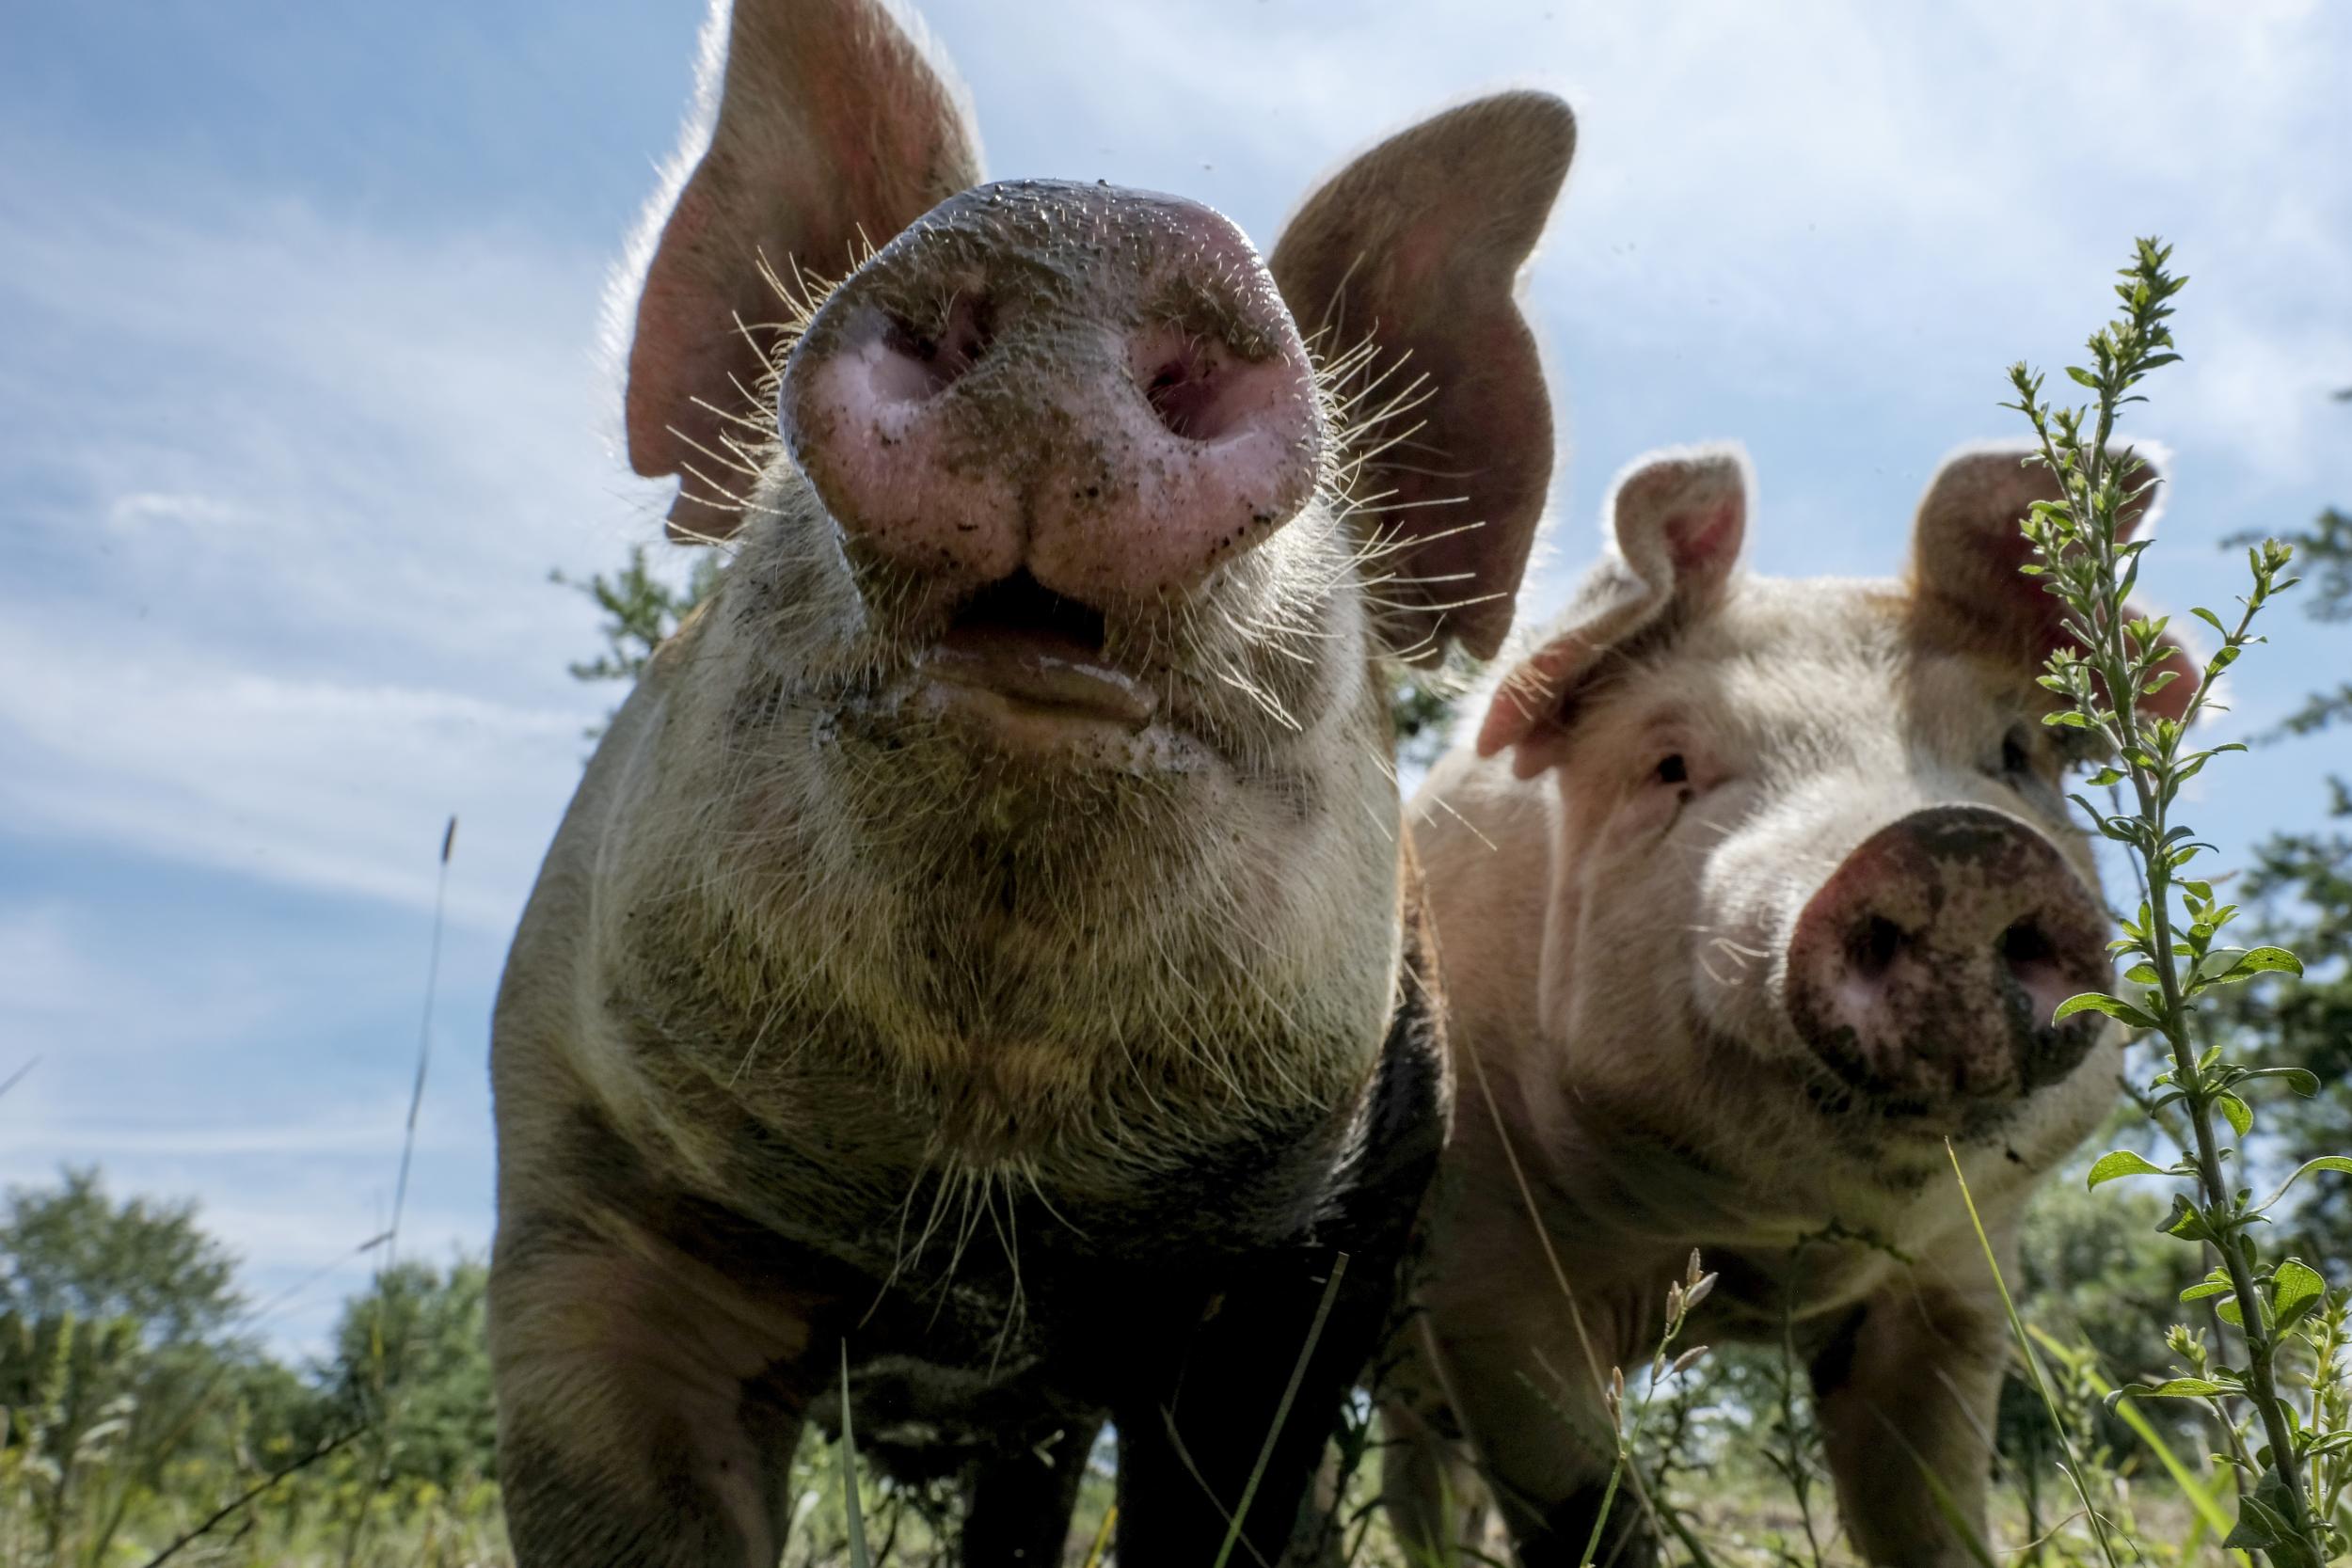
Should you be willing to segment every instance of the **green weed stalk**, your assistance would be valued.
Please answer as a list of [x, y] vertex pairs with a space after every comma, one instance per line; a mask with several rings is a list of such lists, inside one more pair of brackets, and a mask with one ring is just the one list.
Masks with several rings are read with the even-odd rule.
[[[2016, 402], [2039, 443], [2032, 457], [2061, 483], [2062, 499], [2034, 503], [2023, 526], [2035, 556], [2026, 567], [2058, 601], [2072, 643], [2050, 656], [2042, 684], [2063, 701], [2043, 721], [2089, 733], [2113, 757], [2089, 783], [2126, 788], [2125, 808], [2103, 810], [2082, 793], [2073, 797], [2097, 832], [2131, 856], [2145, 895], [2112, 947], [2128, 964], [2119, 993], [2088, 992], [2062, 1003], [2055, 1019], [2097, 1010], [2164, 1044], [2168, 1065], [2151, 1084], [2151, 1110], [2177, 1109], [2189, 1132], [2176, 1163], [2164, 1167], [2127, 1148], [2106, 1154], [2090, 1167], [2090, 1185], [2135, 1175], [2182, 1180], [2163, 1231], [2213, 1248], [2220, 1262], [2182, 1299], [2219, 1297], [2218, 1315], [2243, 1337], [2244, 1366], [2227, 1366], [2185, 1325], [2168, 1340], [2187, 1364], [2164, 1384], [2122, 1390], [2122, 1397], [2204, 1400], [2228, 1427], [2235, 1401], [2249, 1406], [2264, 1439], [2245, 1465], [2238, 1519], [2226, 1544], [2296, 1568], [2319, 1568], [2339, 1547], [2336, 1529], [2312, 1508], [2310, 1465], [2343, 1465], [2337, 1434], [2313, 1431], [2280, 1387], [2281, 1354], [2297, 1328], [2328, 1304], [2321, 1275], [2297, 1259], [2264, 1260], [2252, 1232], [2300, 1177], [2314, 1168], [2352, 1170], [2352, 1160], [2331, 1155], [2306, 1164], [2262, 1204], [2232, 1181], [2230, 1166], [2254, 1124], [2248, 1094], [2259, 1080], [2280, 1079], [2307, 1095], [2318, 1087], [2309, 1072], [2233, 1063], [2203, 1039], [2203, 993], [2274, 972], [2301, 973], [2299, 962], [2280, 947], [2232, 948], [2216, 940], [2237, 912], [2188, 868], [2208, 847], [2174, 818], [2182, 788], [2216, 756], [2242, 746], [2194, 747], [2188, 739], [2223, 673], [2256, 639], [2249, 628], [2271, 596], [2292, 585], [2289, 546], [2269, 539], [2248, 551], [2251, 583], [2233, 625], [2204, 608], [2193, 611], [2222, 641], [2201, 666], [2166, 637], [2167, 620], [2139, 614], [2129, 603], [2148, 540], [2130, 538], [2126, 516], [2152, 501], [2158, 480], [2132, 450], [2110, 447], [2118, 417], [2146, 374], [2180, 358], [2167, 322], [2185, 280], [2169, 272], [2169, 246], [2141, 239], [2116, 289], [2124, 309], [2088, 341], [2091, 363], [2066, 372], [2092, 399], [2085, 407], [2054, 407], [2042, 402], [2042, 377], [2018, 363], [2009, 372]], [[2180, 680], [2193, 681], [2186, 703], [2152, 701]]]

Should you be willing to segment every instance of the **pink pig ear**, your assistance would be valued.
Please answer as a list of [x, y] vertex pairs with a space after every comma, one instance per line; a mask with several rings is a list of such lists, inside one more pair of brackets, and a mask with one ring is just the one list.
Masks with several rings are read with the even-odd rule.
[[1396, 424], [1375, 414], [1361, 426], [1355, 491], [1367, 500], [1385, 605], [1382, 631], [1393, 651], [1420, 662], [1435, 660], [1454, 642], [1479, 659], [1495, 656], [1513, 622], [1515, 596], [1537, 531], [1554, 462], [1554, 425], [1534, 337], [1519, 307], [1518, 277], [1545, 228], [1575, 151], [1576, 121], [1567, 104], [1543, 92], [1512, 91], [1468, 103], [1406, 129], [1354, 160], [1308, 198], [1282, 232], [1267, 265], [1300, 328], [1328, 359], [1364, 356], [1348, 385], [1368, 392], [1368, 407], [1396, 399]]
[[[1522, 658], [1500, 685], [1484, 718], [1475, 747], [1482, 757], [1530, 742], [1555, 726], [1568, 699], [1607, 651], [1653, 625], [1702, 616], [1720, 602], [1742, 546], [1753, 487], [1749, 461], [1740, 446], [1722, 443], [1645, 456], [1617, 477], [1603, 511], [1613, 526], [1614, 549], [1588, 573], [1576, 594], [1533, 653]], [[1522, 753], [1523, 771], [1533, 773], [1535, 764]]]
[[[2060, 603], [2048, 593], [2043, 578], [2021, 572], [2033, 556], [2021, 526], [2033, 501], [2060, 499], [2062, 488], [2043, 465], [2027, 461], [2034, 449], [2021, 444], [1993, 444], [1962, 449], [1946, 459], [1922, 498], [1915, 526], [1911, 576], [1916, 612], [1938, 640], [2009, 658], [2036, 671], [2067, 638]], [[2163, 717], [2182, 718], [2195, 690], [2197, 667], [2184, 644], [2167, 635], [2168, 667], [2179, 674], [2144, 702]], [[2125, 484], [2149, 483], [2119, 517], [2119, 535], [2128, 537], [2152, 525], [2160, 510], [2162, 478], [2155, 462], [2145, 451], [2136, 453], [2141, 466]]]
[[663, 226], [640, 297], [628, 361], [625, 414], [629, 462], [642, 476], [682, 475], [669, 527], [674, 539], [722, 539], [739, 527], [737, 421], [770, 418], [755, 398], [787, 308], [762, 269], [790, 280], [797, 265], [818, 279], [839, 276], [862, 245], [881, 246], [940, 201], [977, 182], [980, 165], [959, 85], [934, 58], [920, 21], [886, 0], [736, 0], [729, 21], [723, 79], [709, 144]]

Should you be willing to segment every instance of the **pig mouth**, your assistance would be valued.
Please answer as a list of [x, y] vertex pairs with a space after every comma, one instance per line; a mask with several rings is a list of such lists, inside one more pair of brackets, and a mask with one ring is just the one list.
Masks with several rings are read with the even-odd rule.
[[1112, 662], [1105, 653], [1105, 620], [1100, 611], [1046, 589], [1023, 571], [981, 590], [954, 610], [943, 631], [917, 659], [927, 707], [992, 741], [1016, 750], [1058, 750], [1076, 742], [1136, 736], [1153, 722], [1158, 706], [1152, 688]]

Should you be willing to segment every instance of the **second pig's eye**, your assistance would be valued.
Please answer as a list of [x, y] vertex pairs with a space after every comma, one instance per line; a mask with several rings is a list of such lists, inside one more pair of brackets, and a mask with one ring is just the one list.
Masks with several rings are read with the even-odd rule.
[[2032, 754], [2029, 740], [2022, 726], [2012, 726], [2003, 738], [2000, 759], [2000, 768], [2003, 774], [2013, 780], [2026, 775], [2031, 769]]
[[1686, 761], [1683, 755], [1677, 752], [1667, 755], [1658, 763], [1654, 775], [1655, 782], [1671, 785], [1687, 784], [1689, 775]]

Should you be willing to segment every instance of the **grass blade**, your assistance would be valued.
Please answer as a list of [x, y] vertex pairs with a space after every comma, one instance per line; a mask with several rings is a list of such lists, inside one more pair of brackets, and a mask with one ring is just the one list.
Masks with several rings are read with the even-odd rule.
[[457, 822], [454, 813], [447, 820], [439, 855], [431, 938], [415, 1070], [386, 1244], [384, 1266], [389, 1270], [393, 1260], [411, 1170], [419, 1117], [430, 1063], [431, 1038], [445, 923], [446, 889]]
[[41, 1058], [37, 1053], [21, 1065], [3, 1081], [0, 1081], [0, 1095], [4, 1095], [10, 1090], [39, 1065]]
[[2065, 1471], [2081, 1502], [2107, 1568], [2121, 1568], [2103, 1516], [2092, 1502], [2082, 1478], [2080, 1462], [2034, 1346], [2026, 1330], [1975, 1204], [1955, 1150], [1947, 1137], [1947, 1151], [1969, 1217], [2002, 1301], [2013, 1337], [2031, 1375], [2034, 1386], [2064, 1449], [2067, 1461]]
[[191, 1544], [206, 1536], [234, 1513], [295, 1475], [323, 1461], [364, 1433], [365, 1427], [350, 1430], [319, 1446], [300, 1459], [263, 1477], [193, 1527], [183, 1532], [144, 1563], [143, 1568], [160, 1568]]
[[853, 1568], [872, 1568], [872, 1560], [866, 1538], [858, 1488], [851, 1408], [849, 1363], [845, 1339], [841, 1348], [841, 1436], [839, 1445], [850, 1559]]
[[[2217, 1539], [2226, 1537], [2233, 1528], [2233, 1518], [2198, 1473], [2190, 1468], [2134, 1402], [2123, 1401], [2112, 1408], [2154, 1455], [2191, 1505], [2202, 1524]], [[2084, 1369], [2095, 1392], [2104, 1399], [2114, 1392], [2114, 1386], [2093, 1368]], [[2038, 1327], [2027, 1331], [2057, 1354], [2063, 1351], [2057, 1340]], [[2251, 1568], [2251, 1560], [2244, 1552], [2232, 1552], [2233, 1559]]]
[[1268, 1432], [1241, 1497], [1230, 1519], [1227, 1532], [1212, 1568], [1227, 1568], [1248, 1512], [1336, 1298], [1349, 1260], [1348, 1253], [1336, 1253], [1334, 1262], [1304, 1343], [1278, 1405]]
[[1119, 1513], [1118, 1507], [1115, 1501], [1106, 1508], [1104, 1518], [1093, 1538], [1084, 1562], [1084, 1568], [1101, 1568], [1105, 1551], [1112, 1537]]

